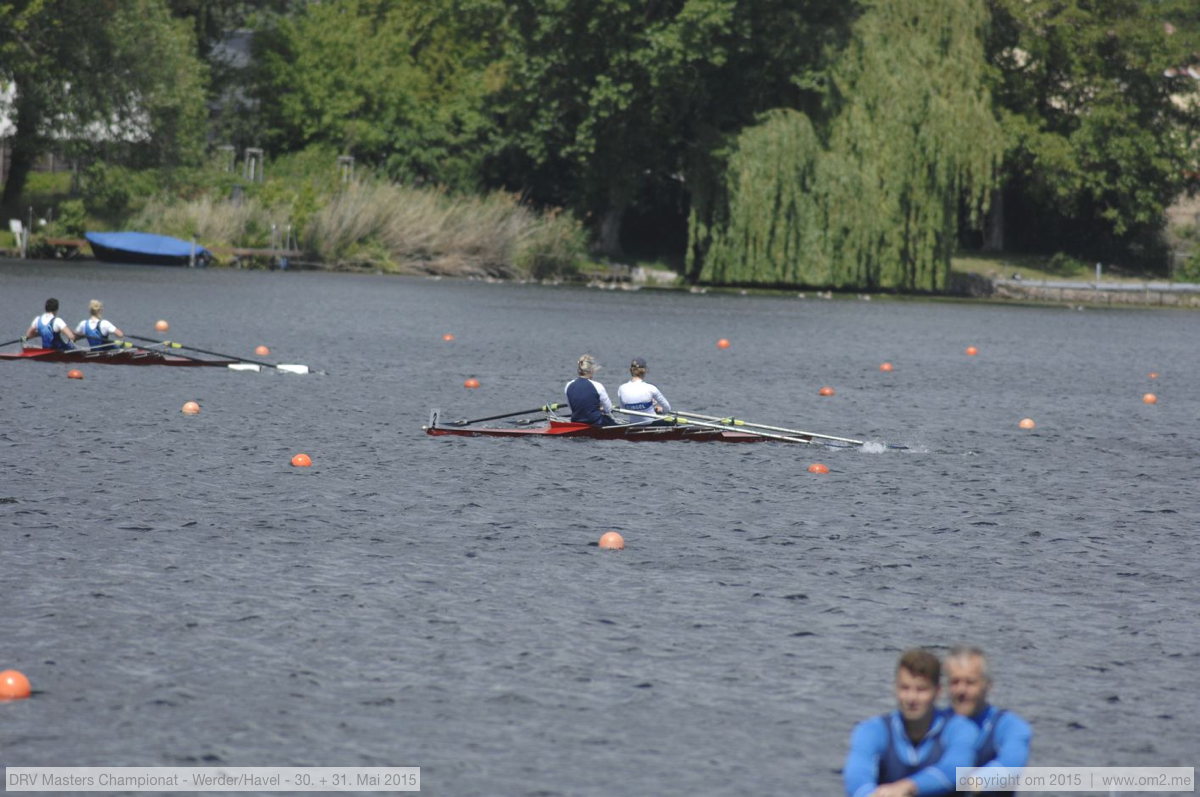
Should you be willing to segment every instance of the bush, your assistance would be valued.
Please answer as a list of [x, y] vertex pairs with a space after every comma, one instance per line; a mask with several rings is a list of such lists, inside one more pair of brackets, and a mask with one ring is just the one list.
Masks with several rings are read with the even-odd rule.
[[42, 230], [43, 234], [50, 237], [64, 237], [81, 238], [88, 227], [86, 210], [82, 199], [71, 199], [59, 202], [54, 220]]
[[1177, 266], [1173, 275], [1173, 281], [1191, 283], [1200, 283], [1200, 248], [1194, 248], [1187, 259], [1183, 261], [1182, 265]]
[[84, 169], [79, 175], [79, 194], [87, 212], [111, 221], [115, 221], [141, 208], [149, 198], [156, 195], [161, 189], [160, 177], [155, 170], [135, 170], [96, 161]]
[[581, 224], [571, 216], [555, 211], [550, 211], [535, 222], [518, 240], [515, 262], [518, 268], [534, 279], [543, 279], [555, 276], [570, 276], [577, 273], [587, 245], [586, 234]]
[[1088, 271], [1088, 266], [1084, 262], [1062, 252], [1057, 252], [1051, 257], [1046, 266], [1046, 271], [1052, 274], [1062, 276], [1073, 276]]

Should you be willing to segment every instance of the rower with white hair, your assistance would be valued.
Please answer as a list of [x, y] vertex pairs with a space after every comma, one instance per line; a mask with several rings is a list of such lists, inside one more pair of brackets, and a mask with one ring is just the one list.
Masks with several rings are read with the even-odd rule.
[[[989, 704], [988, 696], [992, 683], [986, 656], [979, 647], [957, 646], [948, 653], [943, 666], [946, 673], [951, 704], [956, 713], [971, 720], [979, 730], [976, 746], [975, 767], [988, 767], [1023, 768], [1028, 761], [1032, 732], [1030, 725], [1015, 713]], [[1010, 791], [983, 792], [997, 797], [1014, 793]]]
[[599, 426], [615, 425], [617, 421], [612, 417], [613, 405], [603, 385], [592, 378], [600, 366], [592, 354], [582, 354], [577, 361], [577, 378], [567, 383], [564, 389], [566, 400], [571, 409], [571, 421]]
[[111, 322], [102, 318], [103, 310], [103, 305], [100, 300], [92, 299], [89, 304], [90, 317], [80, 322], [75, 329], [76, 337], [86, 337], [90, 349], [112, 348], [114, 344], [109, 336], [114, 335], [124, 338], [124, 333]]

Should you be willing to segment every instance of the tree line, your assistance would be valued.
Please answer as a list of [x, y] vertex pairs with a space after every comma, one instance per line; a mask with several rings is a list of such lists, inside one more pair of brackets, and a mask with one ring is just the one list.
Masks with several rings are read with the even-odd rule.
[[[346, 155], [392, 181], [465, 193], [504, 189], [539, 207], [565, 207], [586, 225], [598, 252], [668, 258], [696, 282], [938, 291], [945, 287], [951, 253], [965, 246], [1031, 251], [1151, 265], [1160, 261], [1164, 211], [1174, 198], [1200, 184], [1200, 6], [1192, 0], [271, 0], [135, 0], [78, 4], [72, 0], [19, 0], [0, 4], [0, 89], [7, 89], [11, 160], [0, 203], [14, 208], [38, 153], [65, 147], [74, 158], [137, 168], [195, 166], [214, 146], [261, 147], [270, 157], [316, 149]], [[231, 63], [221, 42], [236, 29], [253, 30], [253, 59]]]

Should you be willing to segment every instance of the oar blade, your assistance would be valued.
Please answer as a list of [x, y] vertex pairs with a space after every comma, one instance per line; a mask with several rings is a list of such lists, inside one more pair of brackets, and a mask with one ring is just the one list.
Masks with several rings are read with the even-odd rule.
[[228, 370], [239, 371], [258, 372], [262, 369], [259, 365], [250, 363], [231, 363], [227, 365]]
[[310, 370], [307, 365], [297, 364], [278, 364], [273, 367], [281, 371], [297, 374], [309, 374]]

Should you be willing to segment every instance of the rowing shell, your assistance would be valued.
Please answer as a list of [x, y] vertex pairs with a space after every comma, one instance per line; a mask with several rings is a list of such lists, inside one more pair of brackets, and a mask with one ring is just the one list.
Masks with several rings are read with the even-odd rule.
[[450, 427], [438, 425], [438, 409], [431, 413], [429, 425], [423, 427], [427, 434], [433, 436], [449, 436], [523, 438], [534, 438], [538, 437], [641, 441], [760, 442], [768, 438], [757, 435], [733, 431], [673, 425], [625, 424], [600, 427], [587, 424], [551, 419], [537, 426], [525, 427]]
[[99, 350], [77, 349], [64, 350], [33, 348], [27, 348], [15, 353], [0, 353], [0, 360], [64, 363], [110, 364], [117, 365], [159, 365], [192, 367], [197, 366], [226, 367], [244, 365], [235, 360], [205, 360], [175, 356], [156, 351], [137, 349], [103, 349]]

